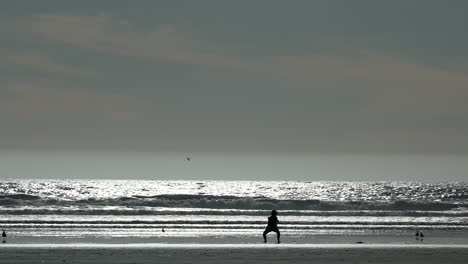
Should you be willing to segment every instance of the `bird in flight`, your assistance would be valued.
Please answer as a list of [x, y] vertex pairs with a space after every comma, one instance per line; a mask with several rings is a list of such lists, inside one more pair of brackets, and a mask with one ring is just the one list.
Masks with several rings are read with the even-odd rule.
[[187, 161], [191, 161], [191, 158], [189, 157], [186, 158]]

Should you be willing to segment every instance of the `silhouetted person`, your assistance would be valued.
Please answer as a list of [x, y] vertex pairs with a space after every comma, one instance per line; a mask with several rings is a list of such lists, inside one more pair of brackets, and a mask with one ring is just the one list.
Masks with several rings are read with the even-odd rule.
[[264, 232], [263, 233], [264, 243], [268, 242], [267, 241], [267, 239], [266, 235], [271, 232], [273, 231], [274, 232], [277, 234], [277, 239], [278, 245], [280, 242], [280, 232], [277, 225], [279, 222], [277, 218], [277, 211], [275, 210], [273, 210], [270, 217], [268, 217], [268, 224]]
[[3, 240], [2, 241], [4, 244], [6, 241], [6, 239], [7, 235], [5, 230], [3, 230], [2, 235]]
[[423, 232], [418, 230], [415, 235], [416, 236], [416, 240], [423, 240], [424, 235]]

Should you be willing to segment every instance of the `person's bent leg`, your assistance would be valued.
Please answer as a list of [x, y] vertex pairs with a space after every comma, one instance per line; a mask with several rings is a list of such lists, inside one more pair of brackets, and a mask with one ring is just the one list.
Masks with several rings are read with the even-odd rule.
[[263, 233], [264, 242], [266, 243], [267, 242], [267, 238], [266, 235], [271, 232], [274, 231], [276, 231], [271, 228], [272, 227], [267, 226], [267, 227]]
[[280, 242], [280, 234], [279, 230], [275, 233], [277, 233], [277, 241], [279, 245]]

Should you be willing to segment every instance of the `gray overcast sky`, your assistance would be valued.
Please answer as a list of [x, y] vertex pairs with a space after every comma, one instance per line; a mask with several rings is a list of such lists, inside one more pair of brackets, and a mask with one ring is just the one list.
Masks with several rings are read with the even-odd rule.
[[374, 1], [128, 1], [2, 1], [0, 12], [0, 150], [118, 151], [247, 152], [381, 153], [468, 154], [468, 66], [467, 1]]

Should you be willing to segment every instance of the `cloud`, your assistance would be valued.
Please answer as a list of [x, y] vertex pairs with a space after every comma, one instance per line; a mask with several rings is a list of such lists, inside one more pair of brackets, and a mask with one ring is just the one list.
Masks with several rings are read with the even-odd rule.
[[93, 75], [97, 73], [94, 71], [64, 64], [59, 63], [50, 56], [42, 53], [36, 52], [13, 50], [0, 50], [0, 65], [11, 66], [21, 66], [30, 68], [36, 70], [48, 72], [53, 73], [60, 73], [82, 75]]
[[464, 98], [468, 98], [468, 74], [461, 72], [454, 72], [422, 64], [397, 56], [391, 56], [383, 54], [370, 53], [366, 53], [366, 58], [365, 65], [357, 64], [357, 68], [361, 70], [357, 76], [358, 77], [369, 82], [372, 86], [368, 88], [369, 96], [373, 99], [370, 103], [369, 109], [378, 109], [384, 113], [404, 115], [426, 116], [437, 118], [450, 116], [457, 117], [468, 116], [468, 107]]
[[185, 34], [178, 32], [175, 25], [165, 24], [155, 26], [148, 30], [142, 30], [134, 27], [126, 20], [118, 19], [108, 14], [103, 13], [95, 16], [49, 15], [39, 15], [30, 20], [26, 19], [20, 23], [23, 30], [49, 39], [59, 41], [87, 49], [110, 53], [154, 59], [162, 59], [181, 63], [243, 69], [251, 71], [263, 71], [267, 65], [260, 62], [251, 62], [244, 58], [220, 55], [198, 51], [193, 47], [201, 45]]
[[280, 54], [260, 57], [230, 56], [226, 52], [220, 51], [214, 52], [214, 43], [197, 39], [193, 35], [178, 31], [177, 25], [157, 25], [151, 28], [139, 27], [125, 20], [104, 13], [94, 16], [55, 15], [39, 15], [23, 21], [22, 26], [23, 30], [50, 40], [59, 41], [82, 48], [96, 51], [155, 60], [163, 60], [198, 66], [219, 67], [249, 74], [258, 75], [275, 80], [287, 87], [300, 87], [308, 89], [335, 89], [339, 92], [345, 90], [353, 90], [367, 100], [362, 110], [391, 115], [430, 115], [442, 116], [464, 115], [468, 114], [468, 107], [462, 98], [468, 98], [468, 74], [464, 72], [454, 72], [413, 61], [398, 55], [376, 50], [355, 50], [347, 48], [344, 43], [339, 55], [329, 52], [288, 56]]
[[139, 120], [144, 118], [146, 108], [148, 106], [145, 101], [138, 97], [115, 94], [107, 92], [94, 91], [78, 88], [72, 88], [60, 83], [45, 81], [36, 81], [33, 83], [0, 80], [1, 89], [0, 90], [0, 116], [18, 119], [37, 120], [61, 120], [78, 121], [82, 120], [101, 121], [118, 121]]
[[279, 75], [288, 76], [294, 76], [295, 82], [302, 86], [326, 84], [328, 83], [343, 90], [360, 90], [363, 96], [368, 98], [364, 110], [371, 111], [376, 111], [383, 114], [418, 115], [427, 115], [437, 117], [448, 115], [463, 116], [468, 115], [468, 106], [465, 101], [468, 96], [468, 74], [463, 72], [454, 72], [418, 63], [397, 55], [373, 51], [360, 51], [341, 56], [327, 55], [276, 57], [274, 64], [284, 66], [282, 71], [276, 69]]

